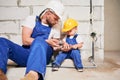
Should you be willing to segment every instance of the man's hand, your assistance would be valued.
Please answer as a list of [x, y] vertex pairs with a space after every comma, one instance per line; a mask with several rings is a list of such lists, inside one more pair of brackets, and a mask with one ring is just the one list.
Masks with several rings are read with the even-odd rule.
[[49, 45], [53, 47], [57, 47], [61, 45], [59, 45], [59, 40], [55, 39], [47, 39], [46, 41]]

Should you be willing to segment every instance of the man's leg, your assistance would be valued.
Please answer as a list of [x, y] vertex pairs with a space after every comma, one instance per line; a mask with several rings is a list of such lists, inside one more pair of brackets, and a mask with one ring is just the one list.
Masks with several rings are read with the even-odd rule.
[[[5, 74], [7, 70], [7, 63], [8, 59], [10, 59], [16, 62], [17, 63], [22, 66], [25, 66], [26, 64], [29, 51], [18, 45], [4, 38], [0, 38], [0, 68], [2, 75], [6, 75]], [[0, 80], [1, 80], [1, 76], [0, 75]]]
[[24, 80], [28, 79], [33, 80], [38, 80], [39, 76], [41, 80], [45, 78], [44, 77], [46, 72], [46, 66], [49, 59], [50, 61], [50, 59], [52, 55], [53, 50], [52, 49], [46, 42], [45, 40], [41, 39], [39, 37], [34, 40], [32, 45], [31, 46], [30, 50], [30, 54], [27, 65], [26, 73], [25, 77], [20, 80]]

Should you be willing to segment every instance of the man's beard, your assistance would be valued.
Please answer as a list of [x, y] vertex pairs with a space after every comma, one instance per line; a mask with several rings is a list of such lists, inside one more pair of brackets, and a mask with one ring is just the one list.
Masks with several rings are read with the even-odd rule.
[[47, 19], [46, 21], [49, 26], [52, 27], [56, 24], [52, 24], [50, 20]]

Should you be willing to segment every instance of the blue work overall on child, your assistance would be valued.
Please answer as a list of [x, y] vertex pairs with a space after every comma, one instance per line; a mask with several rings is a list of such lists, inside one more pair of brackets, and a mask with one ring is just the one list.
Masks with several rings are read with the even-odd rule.
[[[73, 49], [67, 52], [60, 51], [59, 53], [56, 57], [55, 61], [52, 63], [55, 64], [58, 66], [60, 66], [65, 59], [72, 59], [74, 63], [76, 69], [80, 68], [84, 68], [83, 67], [81, 59], [80, 50], [78, 49]], [[79, 35], [76, 34], [73, 38], [69, 38], [69, 36], [67, 36], [66, 41], [67, 43], [72, 45], [77, 44], [76, 37]]]
[[4, 38], [0, 38], [0, 69], [2, 69], [5, 74], [7, 70], [7, 63], [8, 59], [10, 59], [17, 63], [20, 66], [27, 66], [26, 71], [27, 74], [30, 70], [33, 70], [37, 72], [42, 75], [41, 79], [38, 80], [44, 79], [44, 77], [46, 72], [46, 68], [47, 62], [48, 64], [50, 60], [53, 53], [53, 51], [52, 47], [47, 44], [45, 40], [48, 39], [49, 33], [50, 35], [51, 27], [49, 26], [50, 27], [42, 25], [40, 19], [39, 21], [39, 17], [36, 17], [36, 24], [33, 30], [33, 32], [31, 36], [32, 38], [33, 36], [34, 40], [32, 44], [33, 45], [27, 46], [21, 46], [14, 43], [9, 40]]

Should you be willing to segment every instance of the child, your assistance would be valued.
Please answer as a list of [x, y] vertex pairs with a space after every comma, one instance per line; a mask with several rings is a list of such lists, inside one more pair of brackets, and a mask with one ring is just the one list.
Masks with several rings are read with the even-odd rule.
[[53, 68], [51, 69], [54, 71], [58, 71], [58, 69], [63, 61], [66, 59], [68, 59], [68, 58], [73, 60], [75, 67], [77, 70], [78, 71], [83, 72], [83, 67], [81, 59], [80, 51], [79, 48], [81, 48], [83, 44], [83, 41], [82, 41], [80, 36], [77, 34], [76, 33], [78, 24], [76, 20], [70, 18], [68, 19], [64, 22], [64, 26], [62, 30], [62, 33], [63, 31], [66, 35], [64, 39], [63, 38], [64, 44], [61, 50], [57, 56], [56, 56], [55, 60], [52, 65]]

